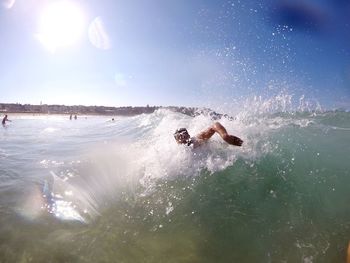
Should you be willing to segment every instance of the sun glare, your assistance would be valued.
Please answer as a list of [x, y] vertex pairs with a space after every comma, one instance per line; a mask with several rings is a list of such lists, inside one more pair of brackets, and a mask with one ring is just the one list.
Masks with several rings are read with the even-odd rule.
[[58, 48], [63, 47], [70, 46], [77, 42], [82, 35], [84, 31], [85, 24], [83, 12], [78, 5], [73, 3], [69, 1], [57, 1], [59, 2], [54, 2], [46, 6], [42, 11], [41, 15], [39, 19], [39, 28], [38, 32], [37, 37], [42, 44], [48, 49], [53, 52]]

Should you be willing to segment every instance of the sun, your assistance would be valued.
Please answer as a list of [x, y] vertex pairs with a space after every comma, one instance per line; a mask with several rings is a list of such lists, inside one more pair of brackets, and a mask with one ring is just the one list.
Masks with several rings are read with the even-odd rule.
[[76, 4], [70, 1], [55, 1], [57, 2], [52, 2], [48, 5], [44, 7], [39, 18], [38, 29], [37, 37], [42, 44], [49, 50], [53, 52], [57, 50], [58, 48], [70, 46], [77, 42], [84, 32], [85, 28], [85, 20], [84, 15], [81, 8]]

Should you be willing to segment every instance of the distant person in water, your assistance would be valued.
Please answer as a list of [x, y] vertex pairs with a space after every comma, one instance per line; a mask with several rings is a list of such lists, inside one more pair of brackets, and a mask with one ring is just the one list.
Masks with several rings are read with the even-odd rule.
[[74, 119], [77, 120], [77, 115], [76, 116], [75, 114]]
[[10, 121], [10, 122], [12, 121], [8, 119], [8, 115], [5, 115], [2, 121], [2, 125], [5, 125], [6, 123], [6, 121]]
[[190, 136], [187, 130], [188, 129], [183, 128], [179, 129], [174, 133], [174, 137], [178, 144], [184, 144], [188, 146], [193, 146], [191, 147], [195, 148], [199, 146], [203, 143], [211, 138], [214, 134], [214, 133], [218, 133], [222, 138], [224, 141], [231, 145], [240, 146], [241, 146], [243, 142], [244, 141], [239, 138], [235, 136], [231, 135], [228, 134], [225, 128], [219, 122], [215, 122], [211, 127], [193, 137]]
[[72, 114], [70, 114], [70, 120], [72, 120]]

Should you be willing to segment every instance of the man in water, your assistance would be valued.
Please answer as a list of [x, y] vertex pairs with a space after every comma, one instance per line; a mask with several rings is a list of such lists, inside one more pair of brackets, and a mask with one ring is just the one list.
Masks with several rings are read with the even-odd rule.
[[5, 116], [2, 121], [2, 125], [5, 125], [6, 123], [6, 121], [10, 121], [10, 122], [12, 121], [8, 119], [8, 115], [5, 115]]
[[226, 130], [219, 122], [215, 122], [211, 127], [193, 137], [190, 136], [187, 130], [188, 129], [183, 128], [179, 129], [174, 133], [174, 137], [178, 144], [186, 144], [187, 146], [191, 146], [195, 148], [199, 146], [204, 142], [211, 138], [214, 134], [215, 132], [219, 134], [222, 138], [223, 140], [232, 145], [238, 146], [242, 146], [243, 140], [235, 136], [231, 135], [228, 134]]

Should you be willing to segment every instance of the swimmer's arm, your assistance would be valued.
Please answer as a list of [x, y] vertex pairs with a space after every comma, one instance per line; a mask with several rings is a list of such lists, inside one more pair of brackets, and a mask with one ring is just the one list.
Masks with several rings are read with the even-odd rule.
[[221, 136], [223, 140], [232, 145], [239, 146], [240, 146], [243, 144], [243, 140], [242, 140], [238, 137], [228, 134], [225, 128], [218, 122], [216, 122], [210, 127], [206, 130], [198, 134], [196, 137], [198, 140], [205, 141], [209, 139], [213, 136], [215, 132], [219, 134]]
[[214, 135], [215, 131], [213, 128], [214, 127], [210, 127], [204, 131], [200, 133], [195, 136], [197, 140], [201, 141], [205, 141], [209, 139]]

